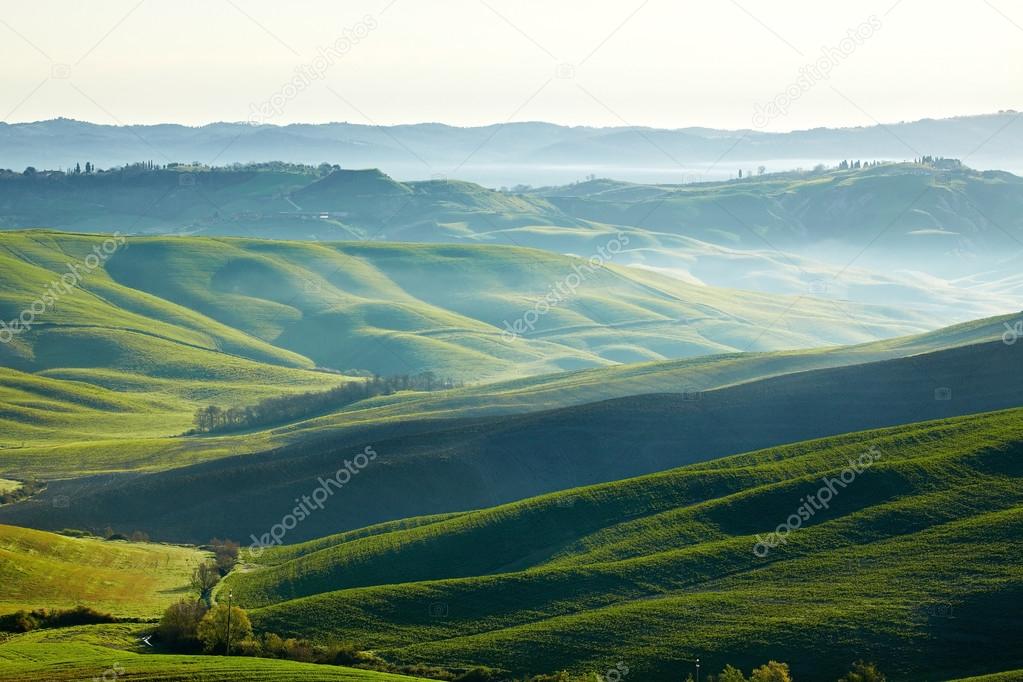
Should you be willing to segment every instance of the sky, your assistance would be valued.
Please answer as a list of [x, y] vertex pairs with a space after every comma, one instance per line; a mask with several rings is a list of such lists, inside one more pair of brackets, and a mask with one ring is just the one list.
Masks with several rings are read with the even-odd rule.
[[248, 120], [277, 124], [346, 121], [384, 125], [433, 121], [466, 126], [530, 120], [570, 125], [747, 128], [776, 131], [871, 124], [1023, 109], [1023, 5], [1009, 0], [894, 0], [851, 2], [788, 0], [436, 0], [432, 3], [410, 0], [99, 0], [87, 3], [62, 0], [0, 1], [0, 120], [10, 123], [64, 117], [109, 124], [203, 123]]

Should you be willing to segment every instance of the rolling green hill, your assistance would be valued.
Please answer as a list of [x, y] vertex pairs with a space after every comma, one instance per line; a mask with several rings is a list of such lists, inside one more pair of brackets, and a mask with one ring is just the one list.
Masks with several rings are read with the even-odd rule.
[[[425, 369], [472, 378], [531, 374], [558, 369], [687, 356], [731, 349], [756, 350], [865, 341], [925, 329], [927, 322], [882, 307], [836, 308], [828, 302], [768, 296], [696, 286], [611, 265], [594, 269], [579, 260], [538, 251], [507, 247], [370, 244], [325, 244], [227, 239], [133, 238], [52, 305], [2, 347], [6, 366], [31, 371], [91, 368], [155, 370], [177, 354], [211, 351], [259, 362], [295, 367], [327, 366], [397, 373]], [[19, 232], [0, 235], [5, 271], [2, 320], [15, 320], [68, 266], [83, 260], [103, 238], [48, 232]], [[511, 334], [507, 331], [563, 279], [578, 289], [529, 320], [534, 329]], [[182, 360], [163, 373], [179, 377], [192, 365], [217, 365], [208, 357]], [[79, 346], [88, 351], [88, 358], [73, 355]], [[146, 357], [149, 344], [159, 348]]]
[[768, 245], [787, 247], [833, 242], [862, 247], [881, 231], [893, 231], [896, 240], [885, 242], [907, 253], [925, 251], [933, 258], [967, 242], [979, 252], [992, 253], [1017, 246], [1010, 233], [1019, 228], [1023, 197], [1023, 180], [1009, 173], [930, 164], [888, 163], [857, 169], [777, 173], [736, 180], [675, 185], [646, 185], [603, 179], [521, 192], [500, 192], [457, 180], [399, 182], [377, 170], [322, 169], [291, 164], [259, 164], [236, 169], [185, 165], [153, 170], [135, 167], [85, 175], [42, 173], [31, 176], [0, 171], [0, 224], [10, 228], [43, 226], [76, 231], [173, 232], [297, 239], [383, 238], [414, 242], [498, 239], [535, 247], [532, 230], [542, 226], [593, 231], [610, 224], [695, 238], [713, 244], [761, 249]]
[[[540, 296], [571, 273], [579, 260], [513, 247], [309, 243], [207, 238], [132, 238], [128, 240], [42, 231], [0, 234], [0, 365], [0, 422], [3, 447], [15, 457], [38, 461], [39, 448], [78, 447], [89, 441], [103, 441], [102, 450], [152, 454], [154, 447], [136, 445], [137, 439], [173, 436], [187, 429], [195, 408], [204, 404], [243, 405], [284, 393], [327, 389], [346, 379], [316, 366], [403, 374], [427, 370], [472, 381], [734, 350], [759, 350], [841, 343], [886, 337], [927, 326], [926, 319], [875, 306], [841, 310], [828, 303], [700, 287], [613, 265], [594, 272], [571, 297], [539, 318], [535, 333], [512, 339], [502, 331], [533, 308]], [[220, 452], [230, 447], [207, 443], [200, 447]], [[88, 267], [96, 249], [104, 258]], [[163, 442], [155, 451], [180, 444]]]
[[180, 165], [165, 169], [134, 167], [93, 174], [40, 173], [29, 175], [0, 171], [0, 229], [43, 227], [89, 232], [118, 230], [126, 234], [218, 235], [313, 241], [365, 240], [420, 243], [504, 244], [588, 257], [622, 233], [630, 241], [614, 264], [643, 267], [694, 283], [780, 294], [807, 295], [893, 307], [928, 315], [937, 326], [1005, 312], [1015, 306], [1023, 287], [1012, 254], [1018, 253], [1023, 181], [1013, 174], [931, 164], [893, 163], [854, 169], [777, 173], [736, 180], [667, 185], [636, 184], [603, 179], [556, 187], [497, 191], [457, 180], [400, 182], [374, 169], [358, 170], [272, 163], [226, 168]]
[[213, 168], [183, 164], [170, 168], [153, 170], [135, 167], [91, 174], [74, 175], [40, 173], [34, 176], [0, 172], [0, 226], [8, 228], [44, 226], [83, 232], [167, 233], [254, 236], [282, 239], [341, 239], [388, 238], [410, 241], [444, 241], [504, 227], [551, 224], [569, 226], [586, 224], [566, 215], [542, 198], [510, 195], [458, 180], [436, 180], [400, 183], [374, 169], [321, 171], [315, 167], [274, 163], [237, 168]]
[[956, 236], [968, 241], [982, 252], [1019, 247], [1009, 232], [1020, 227], [1020, 210], [1023, 206], [1023, 179], [1010, 173], [994, 171], [979, 172], [966, 168], [946, 168], [906, 163], [847, 170], [832, 170], [816, 173], [780, 173], [748, 178], [744, 180], [683, 185], [638, 185], [607, 180], [597, 180], [564, 187], [549, 188], [536, 192], [569, 215], [602, 223], [639, 226], [658, 231], [677, 232], [713, 243], [763, 249], [765, 242], [781, 247], [828, 241], [863, 246], [882, 231], [895, 233], [885, 244], [893, 249], [941, 254], [953, 249]]
[[191, 548], [157, 544], [70, 537], [0, 524], [0, 613], [41, 608], [68, 608], [83, 604], [118, 616], [151, 617], [190, 591], [189, 576], [196, 565], [208, 557], [208, 553]]
[[[1019, 534], [1023, 531], [1023, 413], [1018, 410], [850, 434], [706, 462], [650, 476], [576, 489], [404, 528], [320, 540], [306, 550], [301, 546], [267, 550], [248, 570], [230, 575], [228, 583], [262, 628], [314, 637], [345, 637], [400, 660], [480, 661], [524, 672], [566, 666], [579, 672], [605, 669], [608, 661], [623, 661], [642, 680], [675, 680], [698, 655], [710, 671], [729, 663], [746, 668], [769, 658], [791, 662], [796, 679], [834, 679], [856, 658], [873, 659], [896, 680], [942, 679], [991, 672], [1023, 662], [1015, 645], [1023, 633], [1016, 614], [1023, 600], [1023, 573], [1017, 559]], [[804, 504], [810, 492], [830, 503], [812, 514], [764, 557], [754, 553], [755, 544]], [[841, 476], [850, 459], [868, 464], [825, 500], [822, 479]]]
[[[1019, 361], [1020, 345], [1007, 346], [1000, 340], [955, 346], [956, 341], [997, 328], [978, 324], [939, 335], [951, 348], [889, 360], [772, 375], [770, 363], [756, 368], [767, 377], [728, 385], [728, 365], [703, 377], [726, 385], [705, 391], [678, 386], [670, 393], [639, 395], [516, 415], [441, 419], [440, 411], [427, 418], [379, 418], [353, 423], [342, 429], [318, 426], [320, 419], [285, 430], [291, 444], [228, 458], [224, 438], [198, 439], [220, 449], [217, 460], [142, 474], [112, 474], [54, 481], [34, 499], [0, 508], [1, 521], [43, 528], [60, 528], [77, 523], [88, 527], [140, 528], [159, 538], [202, 541], [214, 535], [246, 538], [266, 532], [294, 507], [292, 501], [320, 486], [318, 478], [332, 476], [343, 463], [368, 447], [380, 454], [344, 491], [288, 535], [290, 542], [409, 516], [464, 511], [575, 486], [619, 479], [745, 451], [864, 429], [1007, 408], [1023, 405], [1023, 365]], [[60, 494], [74, 501], [73, 509], [57, 509], [49, 501]], [[264, 444], [264, 433], [237, 437], [235, 443]], [[927, 346], [925, 339], [903, 341], [907, 348]]]

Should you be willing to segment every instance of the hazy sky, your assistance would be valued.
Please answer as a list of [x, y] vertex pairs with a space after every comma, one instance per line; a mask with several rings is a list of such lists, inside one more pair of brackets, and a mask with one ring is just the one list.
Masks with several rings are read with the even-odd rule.
[[[203, 123], [257, 118], [270, 123], [346, 121], [386, 124], [428, 121], [475, 125], [516, 120], [545, 120], [562, 124], [745, 127], [779, 130], [886, 122], [1023, 108], [1023, 5], [1009, 0], [895, 0], [852, 2], [788, 0], [619, 0], [380, 0], [97, 0], [92, 2], [0, 0], [0, 114], [7, 123], [63, 116], [105, 123]], [[783, 108], [754, 120], [756, 108], [786, 93]]]

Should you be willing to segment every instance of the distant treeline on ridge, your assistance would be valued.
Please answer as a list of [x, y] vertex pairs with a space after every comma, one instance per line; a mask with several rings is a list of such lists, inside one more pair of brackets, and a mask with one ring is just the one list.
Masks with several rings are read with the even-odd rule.
[[194, 429], [185, 434], [221, 432], [247, 429], [292, 421], [341, 407], [361, 400], [380, 395], [389, 395], [401, 390], [422, 391], [444, 390], [464, 385], [451, 379], [440, 379], [432, 371], [413, 375], [402, 375], [387, 377], [374, 376], [358, 381], [350, 381], [325, 391], [303, 393], [263, 399], [254, 405], [223, 408], [215, 405], [198, 408], [194, 416]]

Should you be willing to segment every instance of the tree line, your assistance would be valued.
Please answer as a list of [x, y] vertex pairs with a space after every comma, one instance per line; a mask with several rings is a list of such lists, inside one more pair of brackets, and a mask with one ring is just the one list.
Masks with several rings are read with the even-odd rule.
[[432, 371], [413, 375], [400, 375], [387, 377], [373, 376], [361, 381], [351, 381], [325, 391], [304, 393], [263, 399], [254, 405], [225, 407], [210, 405], [198, 408], [193, 418], [194, 428], [186, 434], [213, 433], [248, 429], [288, 422], [322, 413], [375, 396], [392, 394], [398, 391], [433, 391], [450, 389], [464, 385], [451, 379], [440, 379]]

